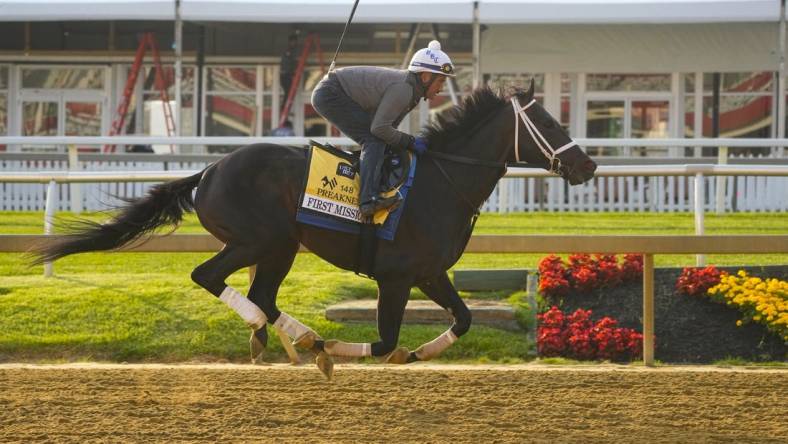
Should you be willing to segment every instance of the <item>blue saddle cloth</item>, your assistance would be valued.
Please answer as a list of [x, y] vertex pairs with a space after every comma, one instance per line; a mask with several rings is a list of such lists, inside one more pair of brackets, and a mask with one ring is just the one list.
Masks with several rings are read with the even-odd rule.
[[[297, 222], [332, 230], [353, 234], [360, 234], [360, 223], [347, 220], [316, 212], [299, 206], [296, 217]], [[415, 175], [417, 160], [417, 156], [412, 156], [410, 167], [407, 178], [399, 190], [403, 200], [399, 207], [389, 214], [383, 225], [376, 230], [376, 234], [379, 239], [391, 241], [394, 239], [396, 232], [402, 213], [407, 202], [407, 196]]]

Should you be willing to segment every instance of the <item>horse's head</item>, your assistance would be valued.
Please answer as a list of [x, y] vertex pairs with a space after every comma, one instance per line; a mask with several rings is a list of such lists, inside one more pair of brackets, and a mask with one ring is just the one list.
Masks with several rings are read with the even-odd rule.
[[506, 159], [511, 162], [523, 162], [540, 165], [544, 168], [558, 174], [572, 185], [580, 184], [593, 178], [597, 165], [572, 139], [565, 130], [534, 98], [534, 84], [533, 79], [527, 92], [519, 92], [510, 98], [512, 105], [515, 122], [514, 131], [514, 152]]

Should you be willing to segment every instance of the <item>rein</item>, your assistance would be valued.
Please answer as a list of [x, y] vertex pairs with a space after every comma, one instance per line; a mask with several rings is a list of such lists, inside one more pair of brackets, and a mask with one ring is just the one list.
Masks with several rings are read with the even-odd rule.
[[[515, 142], [513, 147], [518, 167], [533, 168], [542, 168], [560, 175], [561, 162], [557, 155], [576, 145], [573, 140], [563, 146], [556, 149], [547, 141], [533, 122], [527, 115], [525, 111], [536, 102], [534, 98], [524, 106], [520, 105], [516, 95], [510, 99], [513, 106], [515, 119]], [[472, 231], [480, 213], [479, 209], [481, 205], [476, 206], [463, 194], [459, 191], [458, 187], [438, 161], [440, 159], [468, 165], [484, 166], [502, 170], [499, 179], [505, 174], [507, 163], [477, 159], [434, 151], [427, 150], [422, 154], [430, 158], [454, 191], [467, 205], [474, 212], [471, 227]], [[521, 163], [519, 153], [519, 126], [518, 115], [523, 122], [533, 140], [547, 159], [547, 163]], [[494, 114], [475, 125], [474, 129], [486, 123]]]
[[[482, 205], [476, 206], [463, 194], [459, 191], [458, 187], [438, 161], [438, 159], [469, 165], [483, 166], [502, 170], [499, 178], [505, 174], [507, 163], [505, 162], [490, 161], [434, 151], [427, 150], [423, 154], [431, 159], [432, 161], [449, 184], [451, 188], [466, 204], [472, 211], [473, 215], [471, 225], [471, 233], [480, 214], [479, 208]], [[478, 128], [484, 125], [498, 113], [492, 113], [476, 124], [469, 132], [474, 132]]]

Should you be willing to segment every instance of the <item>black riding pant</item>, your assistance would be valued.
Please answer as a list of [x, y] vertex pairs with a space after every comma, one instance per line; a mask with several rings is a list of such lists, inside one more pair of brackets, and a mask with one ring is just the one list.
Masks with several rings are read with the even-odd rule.
[[346, 135], [362, 146], [361, 159], [361, 181], [362, 187], [360, 199], [361, 203], [369, 202], [375, 195], [380, 181], [380, 173], [384, 157], [386, 143], [371, 133], [372, 116], [346, 94], [334, 73], [330, 73], [318, 83], [312, 94], [311, 101], [313, 106], [318, 113], [338, 128]]

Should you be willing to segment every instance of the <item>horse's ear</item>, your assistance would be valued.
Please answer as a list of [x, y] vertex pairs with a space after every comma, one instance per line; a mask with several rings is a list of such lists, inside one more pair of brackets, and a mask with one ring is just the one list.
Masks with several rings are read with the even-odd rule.
[[531, 101], [533, 99], [535, 90], [535, 83], [533, 78], [532, 77], [528, 91], [526, 93], [526, 100], [525, 98], [526, 103]]

